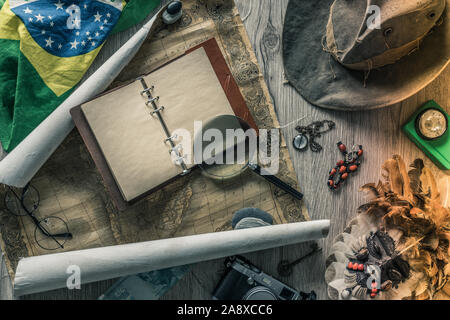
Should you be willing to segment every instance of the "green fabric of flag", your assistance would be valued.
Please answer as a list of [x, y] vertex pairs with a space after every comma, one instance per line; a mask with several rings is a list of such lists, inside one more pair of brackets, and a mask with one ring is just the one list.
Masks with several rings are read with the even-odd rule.
[[143, 21], [147, 17], [149, 12], [153, 11], [159, 4], [160, 1], [134, 0], [129, 2], [125, 7], [123, 11], [120, 19], [115, 26], [112, 32], [113, 34], [119, 32], [123, 31]]

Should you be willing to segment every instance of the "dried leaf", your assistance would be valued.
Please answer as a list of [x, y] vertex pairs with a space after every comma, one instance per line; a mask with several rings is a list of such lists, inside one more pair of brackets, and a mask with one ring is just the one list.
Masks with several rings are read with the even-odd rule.
[[417, 287], [414, 289], [413, 294], [418, 297], [419, 296], [420, 296], [427, 292], [429, 284], [425, 281], [422, 280], [417, 283]]
[[377, 198], [381, 195], [380, 194], [375, 184], [373, 183], [368, 183], [370, 184], [363, 185], [360, 190], [363, 191], [372, 196], [372, 198]]
[[420, 177], [422, 193], [427, 195], [431, 200], [438, 199], [439, 197], [439, 193], [436, 182], [432, 173], [430, 169], [428, 168], [423, 168], [422, 173]]
[[[401, 244], [398, 244], [397, 248], [400, 252], [404, 252], [408, 257], [412, 259], [420, 257], [420, 253], [419, 248], [416, 244], [417, 243], [419, 239], [414, 237], [407, 237], [405, 242]], [[405, 240], [405, 238], [402, 239]]]
[[[440, 239], [440, 248], [442, 247], [442, 249], [446, 247], [447, 248], [446, 253], [446, 254], [450, 256], [450, 233], [448, 232], [442, 232], [438, 234], [438, 235]], [[442, 242], [442, 246], [441, 245]], [[444, 251], [443, 249], [442, 251]]]
[[446, 293], [441, 290], [442, 291], [437, 292], [433, 297], [433, 300], [450, 300], [450, 296], [446, 294]]
[[450, 281], [448, 281], [446, 285], [440, 290], [445, 293], [445, 294], [450, 296]]
[[394, 155], [393, 157], [397, 163], [398, 168], [402, 179], [403, 185], [403, 191], [402, 195], [408, 200], [413, 201], [413, 193], [411, 189], [409, 176], [408, 175], [406, 168], [406, 166], [402, 158], [398, 155]]
[[389, 183], [390, 189], [393, 193], [403, 196], [403, 179], [401, 175], [399, 170], [397, 161], [394, 159], [389, 159], [383, 164], [382, 168], [386, 171], [387, 175], [385, 176], [388, 183]]
[[417, 300], [431, 300], [431, 294], [429, 290], [424, 291], [422, 294], [419, 295], [416, 295], [415, 298]]
[[[430, 266], [428, 270], [428, 274], [430, 278], [432, 278], [437, 277], [439, 269], [438, 268], [435, 260], [433, 259]], [[436, 283], [437, 281], [437, 279], [433, 279], [435, 280]]]
[[412, 290], [399, 290], [405, 294], [401, 298], [407, 295], [413, 299], [427, 299], [450, 296], [450, 211], [448, 207], [450, 184], [450, 176], [439, 183], [439, 187], [430, 169], [425, 167], [422, 160], [418, 159], [411, 165], [412, 169], [407, 173], [405, 164], [399, 155], [386, 161], [383, 166], [386, 183], [370, 184], [365, 185], [362, 189], [369, 192], [373, 195], [373, 199], [359, 208], [360, 212], [376, 220], [381, 216], [386, 229], [399, 231], [397, 246], [398, 253], [404, 255], [411, 267], [411, 277], [403, 284]]
[[438, 281], [436, 287], [436, 291], [438, 291], [442, 289], [446, 284], [447, 282], [447, 278], [443, 271], [441, 269], [438, 273]]
[[450, 208], [450, 176], [448, 176], [441, 178], [439, 181], [439, 190], [441, 201], [442, 206], [445, 208]]
[[448, 276], [450, 276], [450, 264], [446, 264], [444, 268], [443, 269], [443, 275], [447, 277]]
[[438, 235], [434, 233], [430, 233], [423, 239], [422, 244], [423, 247], [429, 250], [436, 251], [439, 245], [439, 239]]
[[412, 165], [410, 166], [414, 169], [411, 169], [408, 173], [408, 175], [410, 179], [410, 184], [411, 188], [414, 193], [420, 193], [421, 188], [420, 177], [422, 173], [422, 169], [424, 168], [424, 164], [422, 159], [416, 159]]

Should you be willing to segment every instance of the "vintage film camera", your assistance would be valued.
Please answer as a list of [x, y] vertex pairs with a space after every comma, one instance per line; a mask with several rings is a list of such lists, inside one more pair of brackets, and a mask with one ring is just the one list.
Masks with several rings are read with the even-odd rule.
[[316, 298], [314, 291], [308, 294], [307, 293], [299, 292], [266, 274], [246, 260], [241, 256], [227, 258], [225, 264], [228, 269], [225, 275], [218, 285], [213, 294], [213, 300], [315, 300]]

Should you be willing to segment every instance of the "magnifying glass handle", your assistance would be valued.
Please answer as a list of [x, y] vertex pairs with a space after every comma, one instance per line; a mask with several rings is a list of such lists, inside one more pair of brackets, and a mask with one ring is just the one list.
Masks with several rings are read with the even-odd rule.
[[253, 170], [253, 171], [273, 184], [291, 195], [299, 200], [302, 200], [303, 196], [304, 195], [293, 188], [289, 185], [278, 178], [272, 175], [262, 175], [261, 172], [261, 167], [258, 165], [252, 165], [254, 164], [248, 166]]

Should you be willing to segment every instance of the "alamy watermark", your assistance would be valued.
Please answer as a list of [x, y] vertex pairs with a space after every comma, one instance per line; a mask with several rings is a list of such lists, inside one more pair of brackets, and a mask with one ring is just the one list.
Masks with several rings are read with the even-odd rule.
[[368, 6], [366, 14], [368, 14], [369, 15], [366, 22], [368, 28], [372, 30], [377, 29], [381, 29], [381, 9], [379, 6], [375, 5], [371, 5], [369, 6]]
[[366, 281], [366, 285], [369, 290], [374, 289], [380, 290], [381, 288], [381, 270], [379, 266], [372, 264], [368, 264], [366, 267], [366, 271], [365, 271], [369, 276]]
[[203, 130], [203, 125], [202, 121], [194, 121], [194, 139], [191, 135], [191, 131], [181, 128], [177, 129], [173, 131], [172, 140], [176, 143], [176, 147], [171, 149], [172, 161], [179, 166], [182, 160], [186, 165], [207, 163], [207, 165], [218, 164], [244, 164], [248, 162], [250, 164], [262, 164], [261, 174], [266, 175], [272, 175], [277, 174], [279, 169], [280, 149], [280, 134], [278, 129], [258, 129], [259, 134], [252, 128], [246, 130], [242, 129], [231, 129], [221, 130], [214, 128]]
[[66, 270], [66, 274], [69, 274], [68, 279], [67, 277], [66, 284], [67, 288], [71, 290], [76, 289], [81, 289], [81, 270], [79, 266], [77, 265], [69, 265]]

